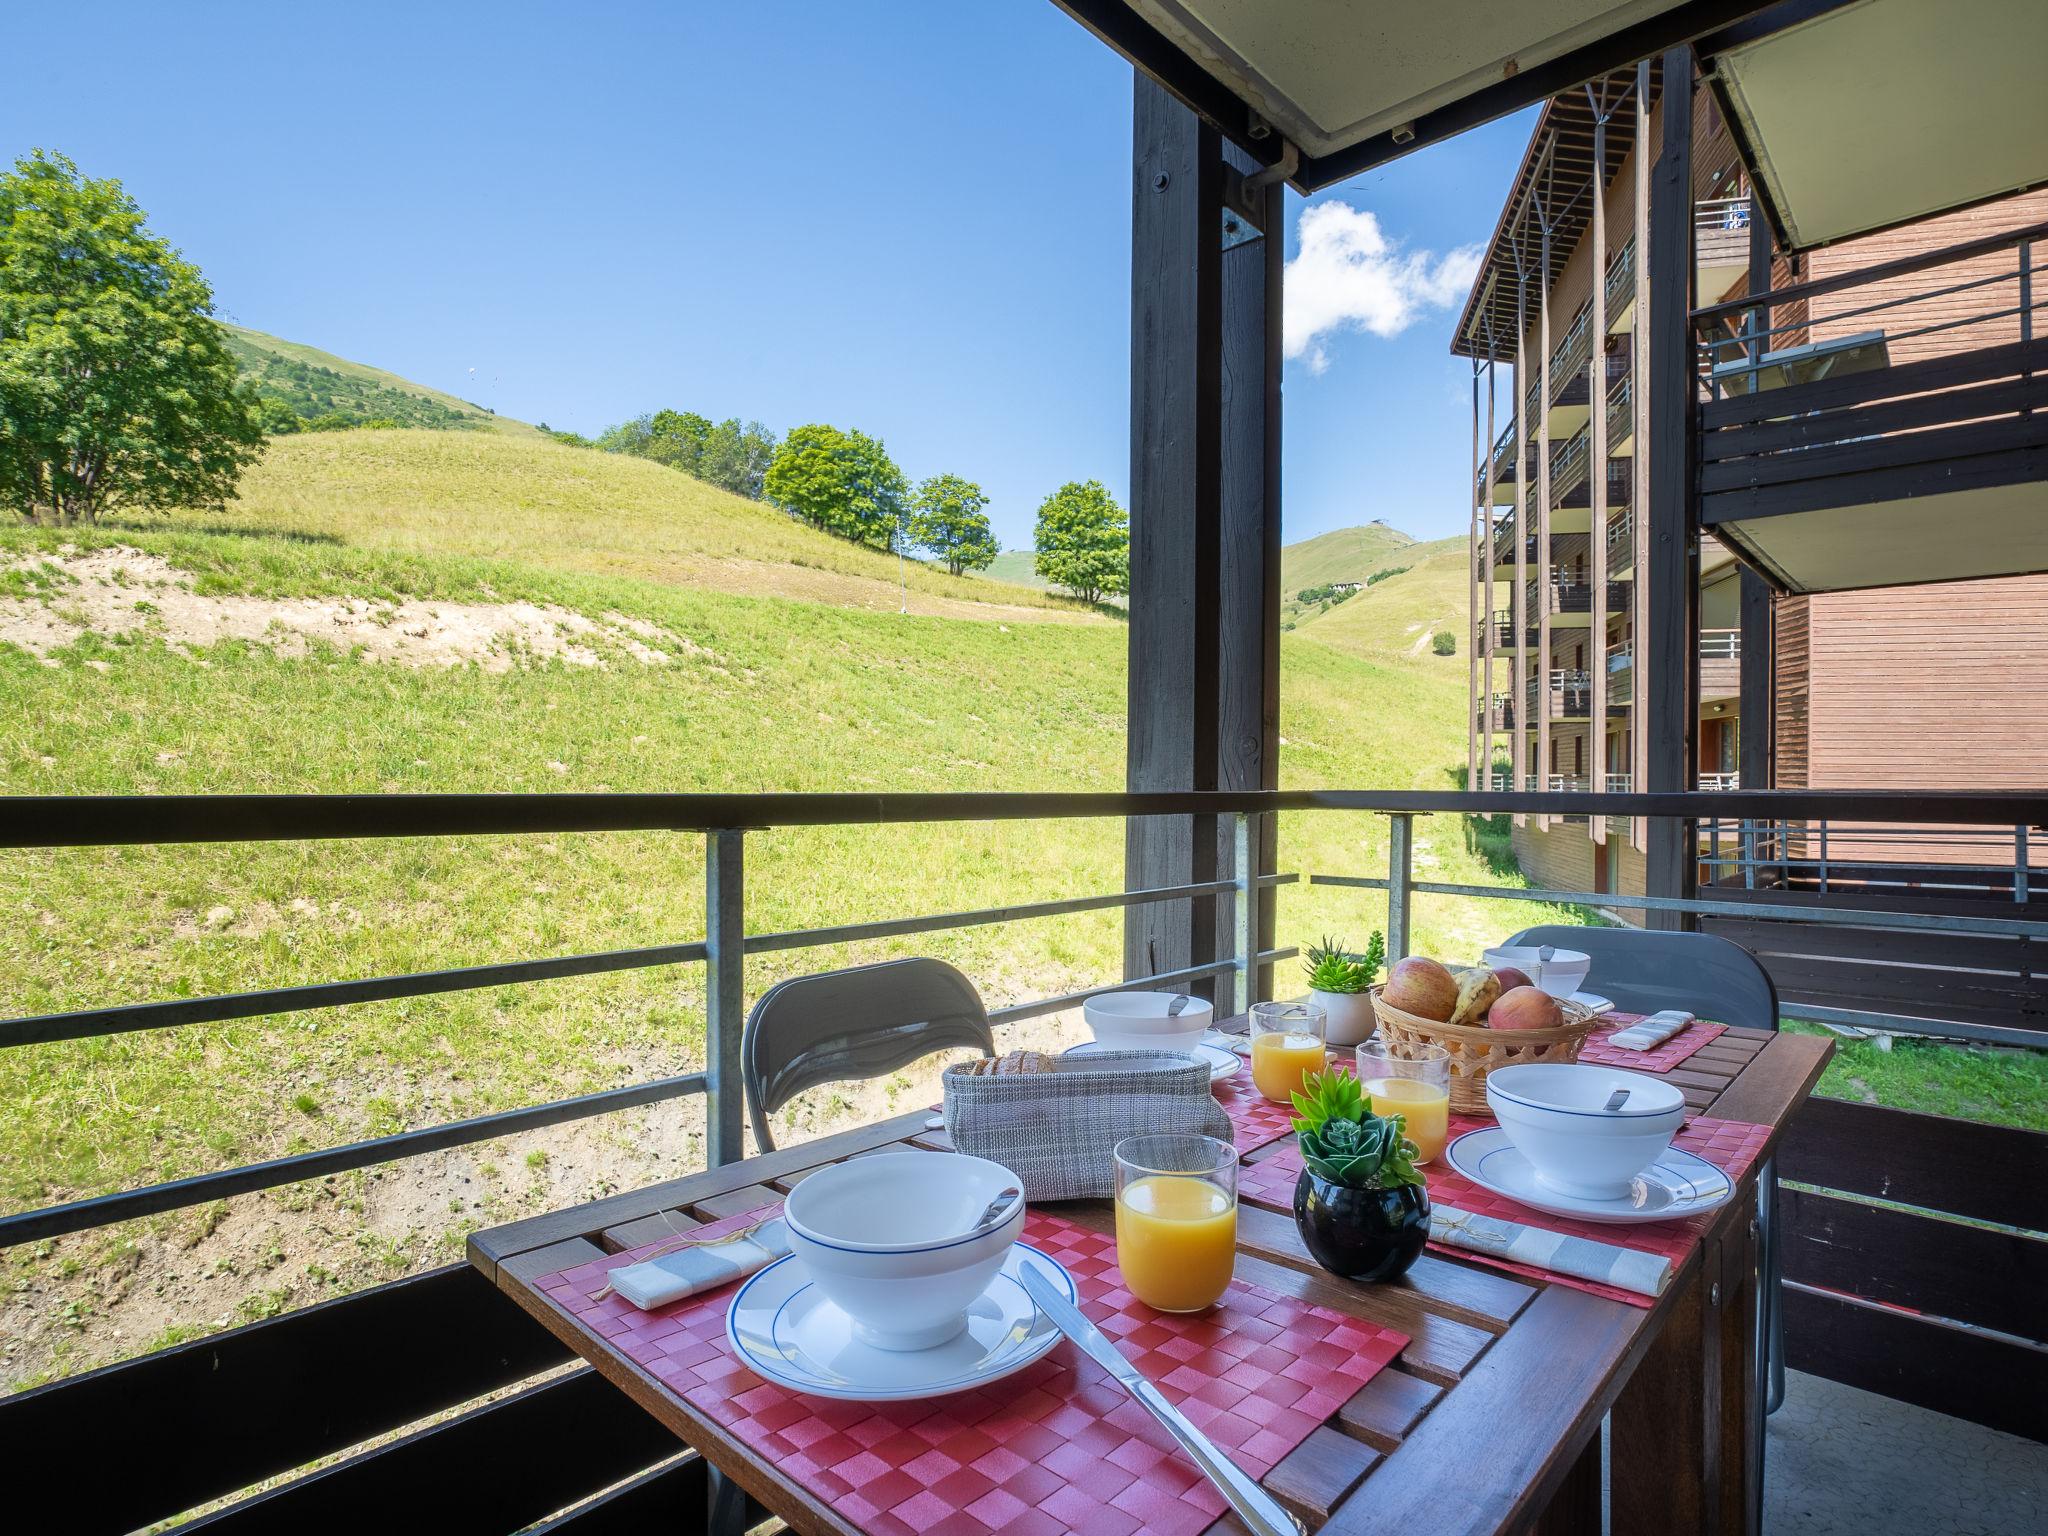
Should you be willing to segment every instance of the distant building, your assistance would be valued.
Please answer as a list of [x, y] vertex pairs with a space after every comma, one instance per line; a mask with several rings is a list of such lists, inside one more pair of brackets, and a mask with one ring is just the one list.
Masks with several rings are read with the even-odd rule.
[[[1651, 466], [1637, 444], [1646, 413], [1637, 231], [1647, 226], [1649, 175], [1638, 163], [1639, 134], [1653, 157], [1661, 128], [1660, 84], [1639, 119], [1634, 71], [1545, 104], [1465, 307], [1452, 350], [1475, 361], [1474, 443], [1492, 442], [1475, 467], [1471, 783], [1490, 790], [1569, 791], [1643, 789], [1653, 725], [1637, 682], [1638, 637], [1644, 627]], [[1756, 787], [2035, 787], [2048, 782], [2048, 676], [2048, 576], [1922, 586], [1889, 584], [1943, 573], [1840, 582], [1863, 590], [1801, 592], [1797, 572], [1773, 595], [1709, 532], [1698, 544], [1698, 651], [1691, 726], [1700, 789], [1741, 787], [1745, 763], [1769, 765]], [[2019, 266], [2011, 247], [1960, 267], [1939, 267], [1796, 301], [1772, 312], [1770, 334], [1750, 348], [1737, 327], [1702, 343], [1696, 386], [1701, 401], [2018, 343], [2034, 318], [2014, 303]], [[1708, 86], [1694, 86], [1692, 145], [1694, 306], [1707, 307], [1749, 293], [1753, 208], [1749, 171]], [[1512, 842], [1525, 873], [1551, 888], [1627, 894], [1646, 890], [1645, 823], [1532, 814], [1516, 816]], [[2048, 220], [2048, 191], [2032, 191], [1788, 258], [1771, 255], [1772, 290], [1819, 282]], [[1840, 828], [1834, 845], [1837, 878], [1854, 866], [1942, 865], [1969, 880], [2004, 878], [2027, 854], [2015, 830], [1884, 838]], [[1744, 585], [1764, 615], [1760, 697], [1744, 698]], [[1702, 881], [1755, 880], [1711, 829], [1702, 838]], [[1766, 848], [1811, 872], [1816, 859], [1805, 841]], [[1492, 388], [1489, 366], [1514, 369], [1512, 399]], [[1848, 478], [1825, 494], [1855, 504]], [[1792, 884], [1804, 878], [1789, 864], [1769, 874]], [[1877, 486], [1872, 503], [1906, 493]]]

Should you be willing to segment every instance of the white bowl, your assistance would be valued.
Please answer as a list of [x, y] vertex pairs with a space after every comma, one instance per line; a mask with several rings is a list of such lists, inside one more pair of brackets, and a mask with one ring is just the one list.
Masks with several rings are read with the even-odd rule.
[[1084, 1018], [1097, 1041], [1108, 1049], [1192, 1052], [1214, 1020], [1212, 1004], [1191, 996], [1178, 1016], [1169, 1017], [1167, 1011], [1177, 994], [1157, 992], [1119, 992], [1098, 994], [1083, 1001]]
[[1586, 952], [1557, 948], [1548, 962], [1541, 960], [1538, 946], [1501, 946], [1484, 951], [1483, 962], [1490, 968], [1513, 967], [1526, 973], [1536, 986], [1555, 998], [1566, 999], [1581, 988], [1591, 968], [1591, 958]]
[[[1684, 1120], [1685, 1102], [1678, 1088], [1654, 1076], [1589, 1064], [1535, 1063], [1494, 1069], [1486, 1077], [1487, 1103], [1512, 1144], [1529, 1162], [1539, 1182], [1555, 1192], [1586, 1199], [1614, 1199], [1627, 1194], [1634, 1177], [1663, 1154]], [[1608, 1112], [1603, 1106], [1617, 1088], [1628, 1087], [1631, 1095], [1620, 1109]]]
[[1001, 1190], [1023, 1186], [1017, 1175], [995, 1162], [958, 1154], [912, 1151], [856, 1158], [815, 1172], [791, 1189], [784, 1208], [792, 1250], [826, 1298], [847, 1315], [859, 1340], [885, 1350], [919, 1350], [945, 1343], [965, 1329], [967, 1308], [988, 1288], [1021, 1230], [1026, 1210], [1021, 1194], [999, 1226], [978, 1236], [966, 1235]]

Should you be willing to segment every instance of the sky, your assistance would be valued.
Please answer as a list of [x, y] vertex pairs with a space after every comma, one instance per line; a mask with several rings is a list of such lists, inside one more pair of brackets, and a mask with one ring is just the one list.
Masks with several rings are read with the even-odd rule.
[[[1123, 501], [1128, 484], [1130, 68], [1046, 0], [760, 0], [756, 3], [424, 4], [101, 4], [20, 8], [9, 19], [9, 85], [0, 95], [0, 151], [61, 150], [93, 177], [116, 177], [212, 282], [222, 317], [390, 370], [520, 418], [587, 433], [662, 406], [760, 420], [776, 431], [821, 420], [879, 435], [910, 478], [951, 471], [983, 484], [1004, 547], [1028, 547], [1037, 503], [1065, 480], [1100, 479]], [[1523, 113], [1304, 201], [1289, 193], [1283, 520], [1288, 541], [1379, 517], [1423, 538], [1463, 532], [1470, 456], [1469, 365], [1448, 355], [1449, 332], [1531, 126]]]

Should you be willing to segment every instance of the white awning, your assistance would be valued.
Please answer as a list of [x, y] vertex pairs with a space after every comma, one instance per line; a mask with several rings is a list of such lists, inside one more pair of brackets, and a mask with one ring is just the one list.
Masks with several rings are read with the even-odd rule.
[[1792, 27], [1730, 46], [1707, 62], [1784, 245], [1807, 249], [2048, 182], [2048, 0], [1859, 0]]

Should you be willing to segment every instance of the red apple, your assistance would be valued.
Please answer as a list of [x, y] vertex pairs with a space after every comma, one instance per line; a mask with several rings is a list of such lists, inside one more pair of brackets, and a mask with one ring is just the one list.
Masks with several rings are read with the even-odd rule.
[[1381, 995], [1390, 1006], [1434, 1022], [1448, 1022], [1457, 1010], [1460, 992], [1457, 980], [1447, 968], [1437, 961], [1419, 956], [1410, 956], [1394, 964]]
[[1488, 1025], [1495, 1030], [1551, 1029], [1562, 1027], [1564, 1021], [1563, 1013], [1556, 1000], [1537, 987], [1524, 985], [1506, 991], [1493, 1003], [1488, 1016]]
[[1533, 985], [1533, 979], [1519, 968], [1509, 966], [1496, 968], [1494, 973], [1499, 983], [1500, 989], [1503, 993], [1514, 989]]

